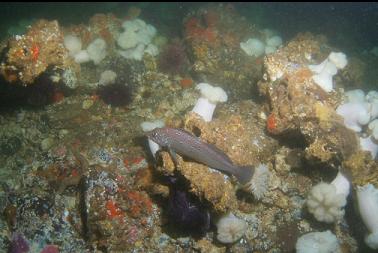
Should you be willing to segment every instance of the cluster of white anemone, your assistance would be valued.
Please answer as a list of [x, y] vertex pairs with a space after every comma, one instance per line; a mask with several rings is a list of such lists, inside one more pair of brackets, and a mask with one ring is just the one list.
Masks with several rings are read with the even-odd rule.
[[[336, 112], [343, 117], [345, 126], [350, 129], [356, 132], [360, 135], [360, 145], [362, 149], [370, 152], [373, 158], [375, 158], [378, 151], [378, 118], [378, 91], [370, 91], [365, 95], [364, 91], [357, 89], [345, 92], [345, 99], [344, 103], [337, 107]], [[363, 129], [366, 125], [368, 126], [367, 131], [363, 133]]]
[[122, 27], [124, 30], [117, 39], [117, 45], [122, 49], [117, 52], [126, 59], [132, 59], [140, 61], [145, 53], [155, 56], [158, 55], [159, 51], [157, 47], [152, 43], [152, 39], [153, 39], [157, 32], [155, 27], [149, 24], [146, 24], [142, 19], [138, 19], [123, 21]]
[[[357, 89], [345, 92], [345, 102], [336, 108], [337, 113], [343, 117], [345, 126], [359, 134], [360, 141], [360, 145], [363, 150], [369, 151], [374, 160], [378, 152], [378, 91], [371, 91], [366, 94], [361, 90]], [[341, 218], [344, 214], [344, 207], [346, 203], [346, 198], [349, 193], [350, 182], [340, 173], [331, 184], [321, 183], [315, 186], [310, 192], [307, 202], [308, 210], [315, 215], [316, 220], [327, 222], [334, 222]], [[378, 249], [378, 189], [371, 184], [361, 186], [357, 186], [356, 192], [359, 211], [361, 217], [369, 232], [365, 239], [366, 244], [373, 249]]]
[[261, 32], [263, 32], [265, 38], [265, 42], [264, 42], [258, 38], [249, 38], [247, 41], [239, 43], [241, 48], [247, 55], [252, 56], [259, 57], [265, 54], [270, 54], [275, 52], [282, 44], [282, 38], [274, 33], [274, 32], [268, 29], [265, 29]]
[[76, 36], [70, 35], [64, 36], [64, 46], [69, 50], [69, 56], [73, 57], [74, 61], [78, 63], [85, 63], [91, 61], [97, 65], [106, 57], [107, 53], [107, 44], [103, 39], [99, 38], [96, 39], [91, 42], [86, 49], [82, 49], [82, 43], [80, 38]]
[[333, 90], [333, 76], [337, 74], [338, 70], [343, 69], [347, 64], [347, 60], [346, 55], [340, 52], [336, 53], [337, 52], [331, 52], [329, 56], [321, 63], [318, 65], [308, 65], [309, 69], [315, 74], [312, 77], [316, 84], [318, 84], [321, 88], [327, 92], [329, 92]]

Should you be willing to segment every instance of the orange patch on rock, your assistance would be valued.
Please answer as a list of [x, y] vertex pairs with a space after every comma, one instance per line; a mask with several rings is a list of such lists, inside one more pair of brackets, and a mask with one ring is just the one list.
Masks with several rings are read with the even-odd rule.
[[110, 218], [114, 218], [122, 215], [122, 211], [117, 207], [116, 203], [112, 200], [109, 200], [107, 201], [105, 206], [106, 206], [107, 213]]
[[32, 48], [31, 49], [32, 60], [35, 61], [37, 61], [38, 58], [40, 53], [40, 49], [38, 45], [37, 44], [33, 44]]
[[193, 86], [194, 83], [192, 79], [190, 78], [183, 78], [185, 79], [181, 79], [180, 82], [180, 86], [185, 89], [185, 88], [189, 88]]
[[141, 193], [142, 192], [134, 191], [130, 191], [125, 194], [130, 202], [129, 213], [131, 217], [136, 218], [140, 217], [143, 213], [148, 214], [152, 212], [152, 203], [150, 199], [146, 195]]
[[267, 121], [267, 128], [269, 132], [272, 132], [276, 129], [277, 125], [276, 119], [274, 113], [271, 113], [268, 118]]
[[135, 164], [138, 164], [144, 160], [144, 157], [136, 157], [138, 158], [135, 158], [131, 161]]

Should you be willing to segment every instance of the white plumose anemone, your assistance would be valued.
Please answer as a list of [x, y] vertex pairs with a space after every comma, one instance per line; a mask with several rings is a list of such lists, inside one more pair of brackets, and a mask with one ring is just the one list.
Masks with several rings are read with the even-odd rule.
[[333, 76], [337, 74], [338, 69], [342, 69], [346, 66], [348, 62], [347, 61], [346, 55], [342, 53], [331, 52], [329, 56], [323, 62], [318, 65], [308, 65], [309, 69], [315, 73], [312, 77], [316, 84], [317, 83], [324, 91], [329, 92], [333, 90]]
[[374, 130], [373, 135], [374, 136], [362, 137], [359, 138], [360, 142], [360, 147], [362, 150], [370, 152], [371, 155], [374, 160], [378, 152], [378, 147], [377, 143], [372, 139], [375, 139], [374, 134], [375, 131], [376, 133], [376, 130]]
[[365, 94], [363, 90], [359, 89], [356, 89], [348, 91], [345, 92], [346, 102], [358, 103], [362, 103], [365, 102]]
[[327, 59], [318, 65], [311, 65], [309, 66], [312, 71], [316, 73], [312, 78], [321, 88], [327, 92], [329, 92], [333, 90], [333, 76], [337, 74], [337, 69], [335, 65]]
[[245, 42], [241, 42], [240, 45], [241, 48], [247, 55], [252, 56], [258, 57], [262, 56], [265, 52], [265, 44], [260, 40], [256, 38], [250, 38]]
[[105, 71], [101, 73], [99, 82], [97, 83], [102, 86], [113, 84], [115, 83], [117, 76], [117, 75], [114, 71], [110, 70], [105, 70]]
[[363, 102], [361, 103], [348, 102], [337, 107], [336, 111], [338, 115], [342, 116], [343, 117], [345, 126], [350, 129], [356, 132], [361, 132], [362, 128], [362, 126], [370, 122], [371, 116], [368, 109], [368, 103]]
[[216, 225], [217, 227], [217, 238], [221, 243], [228, 244], [233, 243], [240, 239], [245, 233], [247, 228], [247, 225], [245, 221], [236, 217], [236, 216], [231, 213], [230, 213], [226, 215], [225, 215], [219, 219]]
[[74, 57], [74, 61], [79, 64], [89, 62], [91, 60], [89, 55], [87, 51], [88, 50], [81, 50], [72, 57]]
[[316, 185], [311, 189], [306, 203], [308, 208], [309, 212], [312, 213], [317, 220], [322, 222], [331, 223], [336, 221], [343, 217], [344, 213], [344, 209], [343, 209], [347, 202], [346, 200], [350, 190], [350, 184], [348, 180], [339, 172], [336, 178], [330, 183], [326, 183], [322, 182]]
[[201, 83], [196, 86], [196, 89], [200, 90], [201, 96], [197, 101], [192, 111], [196, 113], [202, 117], [206, 122], [210, 122], [212, 119], [213, 114], [216, 107], [216, 104], [220, 102], [226, 102], [228, 98], [227, 94], [226, 93], [223, 89], [219, 87], [215, 87], [207, 83]]
[[336, 236], [328, 230], [324, 232], [313, 232], [302, 235], [297, 241], [296, 246], [296, 252], [299, 253], [339, 253], [341, 252], [339, 244]]
[[266, 40], [267, 47], [268, 46], [270, 46], [276, 48], [282, 45], [283, 42], [281, 37], [277, 35], [276, 35], [274, 36], [273, 36]]
[[267, 165], [263, 164], [259, 164], [254, 170], [254, 172], [250, 182], [245, 185], [244, 188], [253, 194], [255, 198], [259, 200], [260, 199], [264, 196], [267, 191], [269, 187], [269, 181], [271, 173], [270, 172]]
[[76, 36], [70, 35], [66, 35], [64, 38], [64, 45], [67, 50], [68, 48], [69, 54], [70, 56], [74, 56], [81, 51], [82, 47], [82, 43], [80, 38]]
[[107, 47], [106, 42], [102, 39], [98, 38], [94, 40], [88, 45], [87, 49], [82, 49], [82, 43], [80, 38], [72, 35], [68, 35], [64, 37], [64, 45], [68, 50], [70, 56], [74, 58], [75, 62], [80, 64], [88, 62], [92, 60], [97, 66], [107, 55], [107, 50], [106, 52]]
[[118, 50], [118, 53], [125, 58], [128, 59], [138, 60], [138, 61], [142, 60], [144, 53], [151, 54], [149, 55], [156, 56], [159, 52], [158, 48], [155, 45], [151, 44], [153, 37], [157, 34], [156, 28], [151, 25], [147, 24], [141, 19], [136, 19], [132, 20], [128, 20], [123, 23], [122, 26], [124, 30], [119, 36], [117, 40], [117, 45], [123, 50]]
[[347, 64], [348, 63], [347, 58], [345, 54], [341, 52], [331, 52], [328, 58], [337, 68], [338, 69], [343, 69]]
[[365, 242], [370, 248], [374, 249], [378, 249], [378, 215], [377, 217], [378, 211], [378, 190], [372, 184], [368, 184], [362, 187], [357, 187], [357, 194], [358, 206], [361, 217], [364, 223], [368, 229], [370, 233], [365, 238]]
[[89, 57], [94, 63], [96, 65], [97, 65], [106, 57], [107, 53], [107, 46], [106, 41], [100, 38], [93, 40], [88, 46], [86, 50], [87, 50]]

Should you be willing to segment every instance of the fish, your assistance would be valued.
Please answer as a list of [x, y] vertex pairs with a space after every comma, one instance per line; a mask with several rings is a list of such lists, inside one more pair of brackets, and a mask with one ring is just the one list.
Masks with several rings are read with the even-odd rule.
[[167, 149], [176, 165], [177, 166], [176, 153], [208, 166], [221, 172], [235, 176], [239, 183], [243, 185], [248, 184], [252, 179], [254, 172], [254, 168], [251, 166], [241, 166], [235, 165], [229, 157], [222, 151], [214, 145], [202, 141], [199, 137], [195, 136], [183, 129], [177, 128], [164, 127], [162, 128], [156, 128], [153, 130], [145, 133], [148, 138], [158, 144], [162, 148]]

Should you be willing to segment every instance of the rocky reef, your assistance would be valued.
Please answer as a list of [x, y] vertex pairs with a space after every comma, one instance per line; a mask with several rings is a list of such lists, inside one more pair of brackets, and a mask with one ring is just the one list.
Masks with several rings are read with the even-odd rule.
[[[298, 239], [307, 233], [328, 231], [334, 235], [341, 252], [373, 252], [365, 242], [364, 235], [375, 231], [353, 206], [364, 206], [360, 195], [378, 187], [377, 163], [370, 152], [362, 149], [361, 138], [373, 136], [374, 131], [364, 121], [359, 132], [349, 128], [336, 109], [350, 98], [346, 91], [353, 88], [372, 89], [366, 84], [378, 80], [369, 71], [378, 61], [378, 56], [345, 52], [349, 63], [342, 67], [332, 65], [326, 79], [333, 85], [328, 92], [319, 84], [314, 67], [329, 63], [330, 53], [341, 51], [322, 34], [300, 33], [291, 38], [281, 38], [279, 32], [252, 23], [231, 4], [207, 4], [191, 10], [177, 21], [177, 27], [157, 21], [138, 7], [132, 7], [122, 16], [111, 13], [97, 13], [85, 23], [64, 26], [57, 20], [36, 20], [22, 34], [14, 35], [2, 41], [0, 95], [17, 101], [27, 98], [41, 103], [15, 103], [0, 114], [0, 182], [3, 190], [0, 194], [0, 248], [16, 252], [294, 252]], [[175, 155], [166, 146], [152, 153], [142, 123], [156, 122], [167, 127], [179, 129], [206, 144], [233, 166], [245, 169], [252, 168], [252, 177], [248, 185], [242, 185], [232, 173], [225, 173], [180, 153]], [[309, 196], [317, 184], [335, 181], [340, 172], [349, 184], [347, 194], [335, 221], [327, 223], [318, 220], [309, 208]], [[220, 100], [203, 94], [203, 87], [210, 87], [225, 96]], [[210, 120], [195, 109], [205, 104], [212, 108]], [[373, 116], [375, 101], [372, 97], [366, 110]], [[169, 37], [173, 32], [179, 29], [181, 34]], [[255, 192], [257, 187], [262, 189], [260, 195]]]
[[57, 21], [39, 20], [30, 27], [24, 35], [17, 35], [10, 39], [6, 48], [2, 49], [6, 51], [6, 55], [1, 64], [1, 73], [6, 80], [10, 82], [20, 82], [25, 85], [31, 84], [35, 79], [49, 67], [57, 67], [64, 68], [67, 64], [67, 51], [63, 44], [63, 34]]

